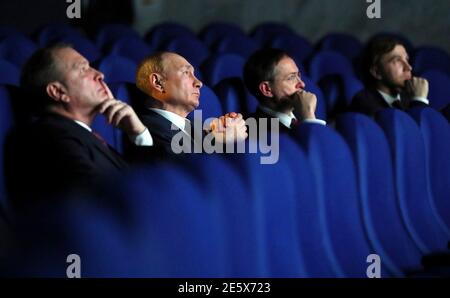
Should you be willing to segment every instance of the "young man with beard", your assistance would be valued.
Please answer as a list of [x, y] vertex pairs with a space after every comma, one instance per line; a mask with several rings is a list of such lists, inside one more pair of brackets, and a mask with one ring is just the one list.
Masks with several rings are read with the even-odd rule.
[[270, 48], [266, 48], [258, 51], [251, 55], [244, 66], [244, 81], [248, 89], [259, 101], [259, 105], [256, 112], [252, 114], [247, 118], [255, 118], [259, 126], [259, 119], [267, 118], [268, 131], [270, 131], [271, 119], [276, 119], [279, 123], [279, 130], [289, 132], [293, 126], [297, 125], [302, 122], [317, 123], [325, 126], [326, 122], [315, 117], [317, 101], [316, 95], [305, 90], [305, 84], [302, 80], [300, 71], [292, 58], [282, 50]]

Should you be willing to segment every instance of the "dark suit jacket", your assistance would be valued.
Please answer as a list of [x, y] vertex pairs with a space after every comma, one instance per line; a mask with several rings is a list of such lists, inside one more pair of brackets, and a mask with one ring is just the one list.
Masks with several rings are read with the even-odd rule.
[[[390, 107], [381, 95], [376, 89], [364, 89], [356, 94], [353, 98], [350, 106], [349, 110], [353, 112], [357, 112], [365, 114], [369, 116], [374, 116], [378, 112], [386, 108]], [[412, 99], [405, 95], [401, 95], [401, 106], [396, 107], [402, 110], [406, 110], [413, 107], [422, 106], [427, 106], [425, 103], [418, 101]]]
[[83, 189], [89, 190], [108, 177], [118, 175], [128, 168], [127, 164], [115, 150], [105, 145], [90, 132], [72, 120], [56, 114], [46, 114], [33, 123], [14, 132], [8, 139], [6, 150], [7, 157], [6, 161], [7, 181], [8, 189], [11, 195], [20, 199], [26, 199], [33, 197], [59, 196]]
[[[144, 125], [148, 128], [152, 136], [155, 145], [150, 150], [147, 148], [138, 148], [134, 145], [133, 152], [133, 162], [140, 163], [155, 159], [165, 159], [168, 157], [173, 158], [182, 157], [186, 153], [194, 153], [195, 147], [196, 145], [199, 150], [197, 152], [201, 151], [204, 152], [204, 148], [200, 148], [205, 136], [209, 133], [202, 129], [198, 136], [195, 136], [195, 142], [198, 140], [197, 144], [194, 144], [194, 139], [179, 129], [172, 130], [172, 123], [161, 115], [149, 109], [141, 110], [139, 116]], [[176, 153], [173, 151], [171, 145], [173, 137], [180, 133], [185, 137], [176, 136], [179, 141], [179, 146], [181, 147], [185, 145], [184, 141], [191, 142], [186, 145], [186, 152]], [[191, 130], [191, 134], [194, 135], [197, 133], [192, 125]], [[221, 149], [222, 153], [226, 151], [225, 143]], [[214, 139], [211, 139], [211, 145], [215, 146], [216, 144]]]
[[[154, 148], [152, 148], [152, 154], [160, 155], [169, 154], [174, 154], [171, 146], [172, 138], [176, 135], [182, 131], [179, 129], [172, 130], [172, 123], [168, 120], [159, 114], [149, 109], [144, 109], [146, 110], [142, 110], [139, 116], [144, 125], [147, 127], [151, 134], [154, 142]], [[192, 151], [193, 147], [192, 139], [188, 135], [184, 134], [184, 136], [190, 139]], [[184, 145], [181, 141], [179, 145]]]
[[[293, 131], [282, 124], [278, 119], [271, 116], [266, 113], [258, 107], [256, 111], [254, 113], [250, 114], [246, 117], [247, 121], [250, 118], [254, 118], [256, 121], [258, 132], [259, 135], [259, 127], [261, 123], [260, 120], [263, 119], [267, 119], [267, 133], [270, 134], [271, 132], [271, 123], [272, 119], [277, 119], [279, 126], [279, 131], [280, 133], [284, 133], [291, 134]], [[252, 129], [249, 125], [248, 130], [250, 135], [250, 129]]]

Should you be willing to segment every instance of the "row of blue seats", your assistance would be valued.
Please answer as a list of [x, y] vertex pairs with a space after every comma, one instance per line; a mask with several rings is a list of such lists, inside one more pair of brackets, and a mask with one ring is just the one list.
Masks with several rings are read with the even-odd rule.
[[[347, 106], [355, 92], [362, 88], [362, 84], [348, 59], [339, 53], [331, 50], [324, 50], [314, 53], [308, 62], [306, 72], [299, 61], [300, 68], [306, 81], [311, 81], [321, 87], [328, 115], [334, 115], [339, 108]], [[179, 42], [187, 38], [183, 36], [179, 41], [176, 36], [172, 41], [179, 45], [175, 48], [168, 48], [186, 56], [194, 65], [198, 66], [196, 72], [197, 76], [209, 86], [214, 87], [222, 80], [232, 77], [242, 77], [242, 70], [246, 59], [234, 53], [220, 53], [209, 56], [192, 57], [202, 52], [197, 49], [189, 47], [189, 43]], [[127, 36], [117, 42], [128, 48], [123, 51], [114, 51], [105, 57], [92, 54], [89, 48], [77, 42], [73, 44], [83, 54], [98, 61], [93, 65], [104, 72], [108, 83], [121, 83], [125, 82], [134, 83], [137, 64], [144, 56], [152, 52], [150, 48], [143, 48], [129, 40], [135, 38]], [[17, 65], [21, 65], [26, 58], [35, 50], [35, 46], [27, 46], [21, 50], [20, 44], [32, 44], [31, 41], [23, 41], [24, 37], [8, 37], [2, 44], [12, 41], [8, 46], [0, 47], [0, 57], [3, 52], [13, 63], [0, 59], [0, 84], [8, 84], [17, 85], [19, 81], [19, 70]], [[450, 91], [448, 87], [450, 83], [450, 77], [438, 67], [434, 69], [423, 71], [422, 75], [430, 81], [430, 105], [437, 109], [441, 109], [450, 103]], [[422, 61], [438, 61], [440, 66], [446, 65], [445, 58], [431, 53], [427, 55], [422, 55]], [[330, 85], [327, 79], [331, 77], [335, 80]], [[316, 89], [314, 85], [311, 89]]]
[[[348, 67], [348, 61], [337, 53], [329, 51], [317, 53], [311, 61], [309, 74], [302, 74], [308, 89], [317, 90], [318, 85], [324, 91], [323, 98], [328, 114], [333, 114], [337, 105], [346, 106], [350, 104], [352, 96], [363, 87], [362, 83]], [[242, 78], [243, 67], [245, 63], [245, 59], [235, 54], [217, 54], [207, 59], [196, 72], [197, 76], [209, 86], [214, 87], [219, 84], [222, 80], [235, 77]], [[125, 57], [112, 55], [104, 58], [94, 65], [96, 67], [105, 74], [105, 80], [109, 83], [134, 83], [137, 64]], [[450, 103], [450, 76], [437, 70], [430, 70], [422, 74], [430, 82], [430, 92], [429, 97], [431, 106], [437, 109], [441, 109]], [[9, 62], [0, 60], [0, 84], [18, 85], [19, 81], [19, 70]], [[334, 81], [330, 88], [326, 79], [331, 77]]]
[[[242, 70], [234, 70], [227, 66], [234, 65], [238, 69], [237, 64], [233, 64], [231, 58], [237, 58], [225, 54], [212, 63], [211, 74], [221, 80], [212, 88], [204, 85], [201, 90], [200, 104], [198, 109], [202, 110], [204, 119], [217, 116], [232, 111], [248, 114], [256, 110], [258, 103], [255, 97], [248, 92], [239, 74]], [[333, 119], [337, 111], [344, 111], [350, 104], [352, 97], [364, 87], [357, 78], [343, 76], [337, 83], [329, 86], [320, 86], [306, 76], [302, 76], [307, 90], [317, 95], [318, 100], [316, 116], [321, 119]], [[133, 105], [139, 101], [143, 94], [134, 88], [134, 74], [137, 66], [114, 56], [105, 59], [99, 68], [104, 73], [113, 93], [118, 98]], [[450, 78], [437, 72], [428, 72], [425, 77], [430, 81], [430, 90], [429, 97], [431, 106], [439, 110], [450, 103], [450, 89], [446, 86], [450, 86]], [[120, 131], [109, 126], [101, 115], [96, 120], [93, 126], [104, 138], [120, 152], [122, 152], [122, 135]], [[15, 87], [1, 87], [0, 102], [4, 115], [2, 126], [9, 128], [14, 122], [11, 102], [22, 102], [24, 98], [15, 98], [9, 94], [8, 90]], [[129, 89], [133, 90], [131, 95]]]
[[375, 121], [363, 115], [350, 113], [339, 116], [336, 131], [332, 128], [313, 124], [301, 125], [296, 132], [299, 143], [284, 135], [280, 136], [279, 161], [272, 165], [262, 165], [259, 158], [265, 154], [195, 155], [173, 162], [158, 162], [134, 171], [127, 179], [110, 184], [104, 198], [87, 198], [82, 202], [70, 200], [40, 209], [21, 223], [22, 240], [30, 253], [26, 259], [19, 255], [13, 259], [15, 274], [38, 276], [65, 276], [65, 257], [73, 252], [81, 256], [83, 277], [115, 276], [154, 277], [366, 277], [368, 255], [376, 254], [381, 258], [381, 277], [401, 277], [422, 272], [421, 257], [436, 252], [446, 252], [450, 234], [450, 204], [448, 200], [450, 169], [450, 125], [440, 114], [429, 108], [412, 110], [411, 115], [391, 108], [380, 113]]
[[[95, 61], [105, 55], [112, 54], [128, 57], [137, 63], [151, 52], [162, 49], [178, 52], [187, 57], [195, 66], [199, 66], [210, 56], [217, 53], [233, 53], [246, 58], [257, 49], [264, 46], [268, 46], [282, 48], [294, 57], [298, 64], [302, 65], [318, 51], [330, 51], [338, 53], [347, 59], [351, 64], [357, 60], [362, 48], [363, 44], [351, 35], [342, 33], [331, 33], [326, 35], [314, 46], [305, 38], [296, 34], [292, 29], [280, 24], [260, 24], [251, 36], [246, 35], [239, 27], [229, 24], [214, 23], [206, 27], [198, 36], [186, 27], [173, 23], [163, 23], [152, 28], [143, 39], [133, 28], [123, 25], [108, 25], [101, 27], [92, 41], [76, 29], [67, 25], [49, 25], [39, 30], [34, 38], [35, 43], [12, 28], [4, 27], [0, 29], [0, 57], [7, 58], [20, 67], [26, 58], [37, 46], [43, 46], [57, 40], [71, 43], [91, 61]], [[420, 74], [429, 69], [435, 69], [450, 74], [450, 56], [440, 48], [428, 46], [419, 47], [414, 50], [411, 43], [403, 36], [390, 33], [379, 33], [392, 35], [403, 41], [410, 52], [415, 70]]]
[[[338, 33], [327, 34], [314, 45], [304, 37], [297, 34], [285, 24], [269, 23], [263, 23], [257, 26], [252, 33], [247, 35], [240, 27], [229, 23], [212, 23], [204, 27], [198, 35], [185, 26], [175, 23], [162, 23], [151, 28], [142, 39], [136, 31], [129, 26], [115, 24], [105, 25], [99, 29], [96, 35], [92, 37], [93, 42], [88, 41], [84, 42], [85, 36], [76, 29], [67, 25], [46, 25], [35, 34], [34, 39], [39, 46], [43, 46], [53, 41], [66, 38], [71, 39], [74, 44], [82, 43], [88, 52], [97, 52], [91, 58], [99, 57], [100, 52], [106, 53], [118, 51], [130, 54], [134, 57], [140, 53], [144, 54], [149, 51], [166, 47], [178, 47], [175, 45], [169, 46], [170, 43], [174, 44], [179, 43], [183, 47], [185, 43], [174, 41], [179, 38], [185, 38], [186, 43], [202, 53], [209, 52], [230, 52], [237, 53], [246, 57], [257, 48], [263, 46], [282, 47], [301, 63], [315, 50], [330, 50], [339, 52], [350, 60], [356, 59], [361, 51], [363, 44], [356, 38], [350, 34]], [[420, 73], [431, 67], [446, 71], [450, 71], [450, 58], [446, 52], [436, 47], [420, 47], [415, 49], [410, 41], [403, 34], [383, 33], [391, 35], [401, 40], [405, 45], [410, 53], [415, 53], [414, 57], [417, 63], [416, 68]], [[6, 37], [21, 35], [16, 29], [8, 27], [0, 27], [0, 40]], [[204, 46], [196, 46], [195, 41], [201, 42]], [[139, 61], [143, 57], [137, 57]]]

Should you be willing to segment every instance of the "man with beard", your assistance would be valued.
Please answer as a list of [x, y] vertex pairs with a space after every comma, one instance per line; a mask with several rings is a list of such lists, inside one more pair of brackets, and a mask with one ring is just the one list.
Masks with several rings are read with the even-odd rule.
[[428, 83], [426, 79], [413, 76], [408, 54], [405, 48], [399, 41], [389, 37], [379, 37], [370, 41], [363, 53], [362, 70], [364, 83], [366, 88], [355, 95], [350, 106], [351, 111], [363, 113], [372, 116], [377, 112], [383, 109], [391, 107], [397, 108], [404, 110], [418, 106], [424, 106], [428, 105]]
[[281, 50], [270, 48], [266, 48], [258, 51], [250, 56], [244, 67], [244, 80], [246, 85], [249, 90], [259, 101], [259, 105], [256, 112], [249, 117], [257, 120], [267, 118], [268, 122], [268, 130], [270, 130], [271, 119], [277, 119], [279, 122], [280, 131], [289, 132], [292, 127], [302, 122], [318, 123], [325, 126], [326, 122], [315, 117], [315, 113], [317, 102], [316, 95], [304, 90], [305, 84], [301, 78], [301, 74], [295, 62], [288, 54]]

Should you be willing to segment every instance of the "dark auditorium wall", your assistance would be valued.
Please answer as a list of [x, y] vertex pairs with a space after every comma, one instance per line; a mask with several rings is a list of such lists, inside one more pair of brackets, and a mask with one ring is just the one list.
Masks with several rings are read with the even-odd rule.
[[[214, 21], [225, 21], [239, 24], [245, 31], [250, 31], [256, 24], [267, 21], [285, 22], [298, 32], [314, 42], [330, 31], [348, 32], [358, 37], [362, 42], [374, 33], [380, 31], [396, 31], [404, 34], [411, 39], [415, 46], [427, 44], [440, 46], [450, 52], [450, 44], [448, 34], [450, 30], [450, 0], [379, 0], [381, 4], [381, 19], [369, 19], [366, 15], [366, 9], [371, 4], [364, 0], [208, 0], [114, 0], [113, 2], [127, 3], [133, 6], [135, 19], [134, 23], [137, 30], [142, 33], [155, 24], [166, 21], [175, 21], [188, 26], [197, 32], [205, 25]], [[1, 0], [0, 5], [0, 25], [12, 25], [28, 34], [43, 24], [51, 22], [74, 22], [65, 16], [67, 5], [66, 0], [43, 0], [39, 1], [17, 0], [11, 1]], [[102, 0], [80, 0], [82, 5], [86, 9], [91, 4], [97, 3], [96, 7], [101, 6]], [[105, 8], [96, 15], [99, 19], [108, 20], [104, 10], [110, 6], [111, 1], [104, 0]], [[82, 21], [86, 22], [88, 18], [93, 17], [83, 10]]]
[[307, 37], [312, 41], [316, 41], [325, 34], [331, 31], [338, 31], [351, 33], [364, 41], [375, 32], [387, 30], [401, 32], [411, 39], [415, 46], [426, 44], [431, 44], [443, 47], [450, 53], [449, 31], [450, 33], [450, 1], [446, 0], [380, 0], [381, 6], [381, 19], [369, 19], [366, 15], [366, 9], [370, 4], [365, 0], [213, 0], [134, 0], [136, 8], [136, 26], [139, 31], [143, 32], [152, 25], [164, 21], [176, 21], [189, 26], [195, 31], [199, 30], [206, 24], [213, 21], [224, 21], [237, 23], [247, 31], [251, 30], [255, 25], [264, 21], [286, 22], [299, 33]]

